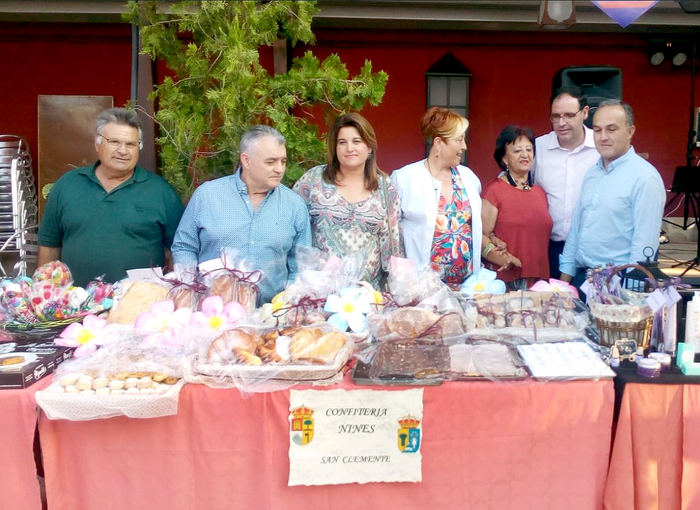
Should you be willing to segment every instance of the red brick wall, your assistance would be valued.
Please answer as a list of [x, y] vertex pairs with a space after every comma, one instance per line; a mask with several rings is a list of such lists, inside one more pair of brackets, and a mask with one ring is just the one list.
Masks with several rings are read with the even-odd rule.
[[[469, 164], [484, 181], [498, 173], [492, 154], [495, 137], [503, 126], [510, 123], [529, 125], [539, 134], [549, 130], [548, 105], [552, 76], [558, 69], [572, 65], [611, 65], [623, 69], [623, 98], [635, 108], [637, 130], [633, 142], [638, 152], [647, 152], [669, 185], [676, 166], [684, 164], [690, 105], [690, 65], [673, 70], [668, 62], [656, 68], [647, 63], [646, 42], [638, 35], [616, 34], [473, 32], [347, 30], [317, 29], [317, 43], [312, 49], [320, 57], [337, 52], [354, 75], [366, 58], [370, 59], [375, 70], [384, 69], [390, 77], [383, 104], [363, 112], [374, 125], [380, 144], [379, 161], [382, 168], [389, 171], [422, 157], [423, 145], [418, 129], [418, 120], [425, 108], [425, 71], [447, 51], [451, 51], [472, 73], [470, 103]], [[1, 133], [21, 134], [27, 139], [36, 158], [37, 95], [42, 94], [113, 95], [117, 106], [123, 105], [129, 99], [131, 33], [129, 24], [33, 24], [1, 23], [0, 28], [0, 91]], [[265, 50], [263, 58], [265, 65], [271, 67], [271, 53]], [[700, 105], [700, 83], [698, 79], [694, 106]], [[295, 48], [294, 55], [300, 54], [304, 48]]]
[[[497, 174], [497, 168], [492, 156], [495, 139], [501, 128], [510, 123], [530, 126], [539, 135], [551, 129], [548, 119], [552, 77], [559, 69], [574, 65], [611, 65], [622, 69], [623, 97], [635, 110], [637, 130], [632, 143], [638, 152], [648, 152], [650, 160], [660, 171], [666, 183], [670, 184], [675, 166], [684, 165], [690, 112], [690, 66], [673, 69], [667, 61], [660, 67], [651, 67], [647, 58], [645, 41], [638, 36], [539, 32], [530, 33], [478, 32], [316, 30], [317, 42], [313, 50], [320, 58], [334, 52], [339, 54], [352, 73], [356, 73], [366, 58], [370, 59], [375, 70], [384, 69], [390, 76], [383, 104], [363, 112], [372, 123], [379, 138], [379, 162], [382, 168], [389, 171], [422, 157], [424, 147], [418, 130], [418, 120], [425, 108], [425, 71], [447, 51], [451, 52], [472, 72], [468, 142], [468, 164], [484, 181]], [[700, 80], [696, 81], [695, 106], [700, 106]]]

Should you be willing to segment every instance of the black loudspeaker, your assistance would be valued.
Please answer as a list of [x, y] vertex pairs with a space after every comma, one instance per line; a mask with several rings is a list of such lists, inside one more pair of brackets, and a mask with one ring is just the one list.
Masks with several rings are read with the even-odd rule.
[[552, 82], [552, 92], [563, 86], [579, 86], [587, 96], [590, 110], [586, 125], [591, 128], [593, 114], [602, 100], [610, 99], [622, 99], [622, 72], [619, 68], [608, 66], [573, 66], [559, 70], [554, 76]]
[[671, 192], [680, 193], [700, 193], [700, 167], [694, 166], [680, 166], [677, 167], [672, 181]]
[[677, 0], [683, 10], [687, 13], [700, 13], [700, 0]]

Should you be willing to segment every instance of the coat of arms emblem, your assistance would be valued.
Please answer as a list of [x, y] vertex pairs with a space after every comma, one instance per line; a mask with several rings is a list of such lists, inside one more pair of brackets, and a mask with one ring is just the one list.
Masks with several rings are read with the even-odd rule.
[[408, 416], [398, 420], [399, 426], [397, 434], [398, 446], [399, 451], [403, 453], [414, 453], [418, 451], [420, 447], [421, 430], [419, 426], [421, 420]]
[[314, 410], [303, 406], [291, 410], [290, 440], [295, 444], [303, 446], [309, 443], [313, 439], [314, 423], [313, 417]]

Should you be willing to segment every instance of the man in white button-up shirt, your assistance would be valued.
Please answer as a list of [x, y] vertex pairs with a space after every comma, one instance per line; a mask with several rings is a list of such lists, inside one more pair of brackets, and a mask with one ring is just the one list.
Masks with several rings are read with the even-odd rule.
[[585, 94], [579, 87], [561, 87], [552, 94], [550, 119], [553, 131], [536, 139], [536, 156], [533, 168], [534, 182], [545, 190], [547, 197], [550, 214], [553, 220], [553, 226], [549, 246], [550, 276], [559, 278], [559, 256], [562, 251], [571, 226], [572, 216], [578, 201], [584, 176], [588, 169], [597, 162], [599, 155], [594, 145], [593, 132], [583, 124], [589, 113], [589, 108]]

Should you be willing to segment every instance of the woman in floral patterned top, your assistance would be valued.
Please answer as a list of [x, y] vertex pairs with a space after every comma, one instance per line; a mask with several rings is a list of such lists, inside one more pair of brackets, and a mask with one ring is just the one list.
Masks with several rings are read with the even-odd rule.
[[391, 177], [399, 193], [402, 213], [401, 223], [407, 257], [419, 267], [429, 266], [439, 272], [443, 281], [453, 287], [458, 287], [468, 277], [480, 269], [482, 255], [506, 268], [517, 261], [508, 258], [503, 246], [496, 246], [483, 236], [481, 216], [481, 185], [477, 176], [467, 167], [460, 165], [460, 161], [466, 149], [466, 133], [469, 123], [467, 119], [446, 108], [432, 107], [421, 117], [420, 126], [423, 137], [430, 146], [428, 157], [405, 166], [393, 172]]
[[389, 266], [389, 260], [392, 255], [403, 256], [403, 247], [400, 236], [399, 217], [400, 212], [398, 196], [389, 178], [379, 170], [376, 161], [377, 145], [375, 132], [367, 120], [357, 113], [350, 113], [337, 118], [328, 135], [328, 164], [312, 168], [295, 183], [294, 189], [305, 201], [310, 212], [313, 240], [313, 246], [341, 257], [362, 250], [365, 260], [362, 278], [378, 288]]

